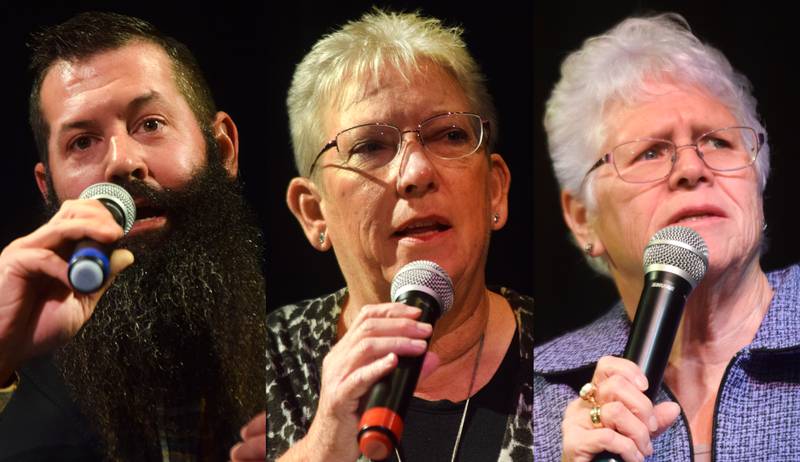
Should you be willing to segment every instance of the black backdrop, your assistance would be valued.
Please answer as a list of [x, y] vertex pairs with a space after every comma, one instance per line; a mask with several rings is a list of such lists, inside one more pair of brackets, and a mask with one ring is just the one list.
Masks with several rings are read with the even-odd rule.
[[637, 1], [591, 2], [571, 1], [535, 2], [532, 28], [534, 33], [534, 182], [536, 238], [534, 252], [537, 343], [583, 324], [596, 317], [616, 299], [615, 290], [608, 280], [592, 273], [578, 250], [570, 242], [559, 208], [558, 188], [549, 165], [542, 122], [544, 103], [559, 75], [560, 63], [569, 51], [577, 49], [586, 38], [603, 32], [629, 15], [669, 11], [681, 12], [699, 37], [720, 49], [738, 70], [748, 76], [753, 84], [760, 112], [768, 132], [772, 153], [772, 172], [765, 194], [765, 206], [770, 248], [761, 260], [765, 270], [780, 268], [800, 259], [800, 247], [793, 238], [798, 190], [790, 186], [796, 178], [800, 164], [795, 144], [800, 125], [794, 113], [800, 105], [800, 89], [795, 68], [800, 40], [796, 35], [796, 23], [793, 16], [775, 2], [741, 2]]
[[[789, 187], [800, 165], [793, 144], [798, 125], [794, 112], [800, 105], [800, 89], [793, 69], [799, 43], [791, 15], [761, 3], [699, 2], [634, 1], [598, 2], [579, 1], [471, 3], [453, 0], [432, 2], [377, 2], [403, 9], [416, 9], [466, 28], [465, 40], [487, 74], [500, 119], [500, 151], [512, 169], [511, 214], [507, 227], [494, 235], [487, 274], [488, 283], [502, 284], [536, 296], [536, 324], [537, 342], [592, 320], [615, 299], [610, 282], [592, 273], [569, 241], [558, 206], [558, 195], [547, 157], [541, 121], [543, 103], [557, 77], [560, 60], [589, 36], [600, 33], [631, 13], [672, 10], [684, 14], [698, 35], [720, 48], [738, 68], [752, 79], [771, 141], [773, 172], [765, 195], [770, 249], [762, 261], [766, 269], [775, 269], [800, 259], [800, 247], [791, 239], [796, 189]], [[335, 2], [274, 5], [263, 2], [229, 2], [204, 9], [190, 3], [82, 2], [79, 8], [26, 5], [0, 7], [4, 64], [2, 69], [4, 146], [0, 163], [0, 247], [33, 229], [39, 221], [39, 196], [31, 174], [36, 156], [27, 120], [27, 97], [30, 86], [25, 43], [30, 32], [44, 25], [60, 22], [77, 12], [92, 9], [111, 10], [142, 17], [187, 44], [194, 51], [209, 80], [219, 108], [231, 113], [239, 128], [241, 140], [240, 165], [246, 195], [260, 217], [267, 240], [265, 271], [268, 279], [268, 309], [340, 288], [342, 281], [332, 253], [320, 254], [310, 247], [284, 204], [284, 190], [293, 173], [284, 100], [294, 66], [322, 34], [367, 10], [371, 2]]]
[[64, 21], [78, 12], [90, 10], [114, 11], [146, 19], [168, 34], [185, 43], [195, 54], [209, 82], [219, 108], [231, 114], [238, 126], [241, 138], [240, 167], [246, 194], [263, 224], [269, 212], [263, 199], [266, 190], [263, 175], [267, 167], [262, 154], [267, 147], [267, 140], [253, 135], [265, 132], [266, 121], [263, 113], [268, 77], [264, 65], [267, 61], [267, 44], [263, 29], [264, 10], [261, 6], [202, 12], [196, 6], [180, 5], [164, 2], [157, 5], [145, 3], [88, 1], [80, 3], [80, 7], [43, 6], [38, 2], [0, 7], [0, 19], [3, 23], [0, 34], [3, 49], [2, 86], [4, 96], [2, 113], [5, 142], [2, 151], [0, 177], [0, 247], [5, 247], [10, 241], [31, 231], [41, 222], [41, 199], [33, 177], [33, 167], [38, 158], [27, 119], [27, 101], [32, 79], [28, 71], [29, 51], [26, 47], [31, 32]]
[[[247, 197], [259, 215], [266, 237], [265, 269], [268, 288], [267, 309], [337, 289], [344, 283], [332, 253], [320, 254], [309, 246], [284, 202], [286, 184], [294, 174], [284, 99], [294, 67], [318, 38], [348, 20], [355, 19], [370, 8], [371, 2], [288, 3], [277, 7], [262, 3], [230, 2], [205, 9], [189, 4], [162, 3], [157, 6], [98, 1], [81, 3], [80, 7], [10, 6], [0, 10], [0, 18], [6, 19], [2, 37], [6, 50], [3, 81], [8, 96], [3, 114], [7, 140], [2, 173], [2, 222], [0, 247], [33, 230], [41, 222], [41, 201], [31, 173], [37, 157], [27, 122], [27, 97], [32, 77], [26, 72], [29, 54], [25, 44], [32, 30], [63, 21], [78, 12], [93, 9], [130, 14], [151, 21], [163, 31], [187, 44], [197, 57], [209, 81], [219, 109], [229, 112], [238, 125], [241, 143], [240, 168]], [[532, 263], [533, 259], [531, 125], [532, 40], [530, 26], [531, 8], [523, 5], [507, 9], [474, 8], [453, 0], [430, 3], [402, 1], [376, 3], [397, 10], [415, 10], [444, 19], [447, 24], [465, 27], [465, 39], [487, 75], [498, 108], [500, 129], [498, 151], [503, 153], [512, 171], [511, 213], [508, 225], [494, 236], [488, 272], [488, 283], [506, 285], [526, 294], [533, 291]]]
[[[523, 293], [531, 293], [533, 288], [532, 165], [530, 128], [532, 124], [531, 103], [531, 49], [530, 8], [520, 4], [509, 9], [472, 6], [462, 1], [412, 2], [377, 2], [377, 4], [407, 10], [421, 9], [424, 14], [438, 17], [450, 25], [461, 25], [466, 32], [464, 37], [468, 46], [488, 77], [488, 85], [496, 103], [499, 117], [499, 140], [497, 151], [504, 155], [512, 173], [509, 222], [504, 229], [493, 235], [487, 271], [487, 283], [505, 285]], [[270, 249], [267, 270], [269, 289], [267, 304], [269, 309], [303, 298], [320, 295], [341, 288], [344, 283], [332, 252], [321, 254], [310, 246], [296, 221], [286, 207], [284, 197], [287, 184], [296, 173], [292, 161], [285, 104], [285, 98], [295, 66], [323, 34], [331, 32], [348, 20], [356, 19], [369, 9], [368, 2], [308, 4], [282, 13], [282, 21], [269, 31], [270, 44], [278, 45], [271, 49], [272, 77], [268, 107], [274, 136], [269, 154], [271, 171], [268, 196], [270, 217], [267, 229]]]

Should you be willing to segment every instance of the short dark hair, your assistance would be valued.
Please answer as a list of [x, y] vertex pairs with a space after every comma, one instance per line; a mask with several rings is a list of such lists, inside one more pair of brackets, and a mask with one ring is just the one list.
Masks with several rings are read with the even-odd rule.
[[209, 131], [216, 111], [216, 107], [209, 87], [195, 58], [186, 46], [173, 38], [164, 34], [148, 22], [137, 18], [111, 12], [84, 12], [62, 23], [32, 34], [29, 46], [32, 50], [30, 70], [35, 74], [29, 100], [29, 120], [41, 161], [48, 166], [48, 141], [50, 128], [43, 116], [41, 105], [41, 89], [45, 76], [54, 63], [61, 60], [74, 61], [88, 58], [96, 54], [117, 49], [136, 41], [151, 43], [162, 48], [171, 60], [176, 85], [188, 103], [203, 131]]

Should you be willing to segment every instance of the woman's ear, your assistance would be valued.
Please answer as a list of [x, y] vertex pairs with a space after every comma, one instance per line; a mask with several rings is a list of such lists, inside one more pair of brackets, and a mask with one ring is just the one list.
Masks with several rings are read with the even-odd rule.
[[501, 229], [505, 224], [508, 218], [508, 196], [510, 187], [511, 177], [509, 168], [500, 154], [495, 153], [491, 155], [489, 160], [490, 164], [490, 196], [492, 220], [491, 226], [493, 230]]
[[566, 223], [572, 232], [579, 245], [587, 255], [594, 257], [600, 256], [605, 253], [603, 242], [596, 235], [591, 220], [590, 212], [584, 201], [568, 191], [561, 191], [561, 202], [563, 215]]
[[310, 244], [319, 251], [327, 251], [331, 246], [330, 238], [327, 234], [327, 224], [322, 211], [321, 196], [315, 183], [308, 178], [296, 177], [291, 180], [287, 190], [286, 198], [288, 207], [301, 226]]
[[238, 130], [231, 117], [226, 112], [217, 112], [212, 126], [213, 136], [217, 144], [223, 166], [226, 170], [231, 178], [236, 178], [238, 175], [238, 153], [239, 149]]

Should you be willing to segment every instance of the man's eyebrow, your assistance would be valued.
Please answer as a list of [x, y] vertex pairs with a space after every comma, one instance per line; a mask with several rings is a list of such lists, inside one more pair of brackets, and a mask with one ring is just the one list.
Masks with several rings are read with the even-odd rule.
[[161, 94], [155, 90], [151, 90], [144, 94], [133, 99], [128, 105], [128, 111], [137, 111], [148, 104], [155, 101], [155, 102], [159, 101], [163, 99]]
[[[139, 110], [143, 107], [152, 102], [159, 101], [163, 99], [161, 94], [154, 90], [148, 92], [135, 98], [128, 103], [126, 112], [134, 112]], [[67, 123], [62, 125], [60, 131], [63, 132], [71, 130], [85, 130], [95, 126], [95, 122], [87, 119], [85, 120], [79, 120]]]

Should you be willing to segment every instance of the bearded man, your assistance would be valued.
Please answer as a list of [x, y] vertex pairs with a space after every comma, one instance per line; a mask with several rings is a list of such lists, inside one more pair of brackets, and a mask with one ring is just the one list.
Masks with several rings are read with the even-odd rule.
[[[238, 184], [238, 130], [229, 115], [216, 110], [210, 91], [194, 58], [186, 47], [140, 19], [109, 13], [84, 13], [34, 36], [32, 68], [35, 77], [30, 99], [30, 120], [40, 156], [34, 175], [49, 210], [49, 220], [34, 232], [9, 244], [0, 255], [0, 460], [222, 460], [239, 437], [239, 428], [264, 407], [265, 294], [261, 265], [261, 235]], [[73, 291], [67, 279], [67, 262], [76, 242], [84, 239], [117, 246], [111, 256], [111, 280], [97, 293], [85, 295]], [[134, 199], [138, 216], [127, 236], [98, 200], [77, 198], [88, 185], [108, 181], [124, 187]]]

